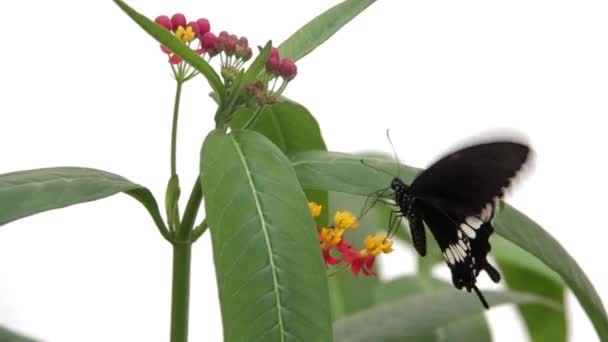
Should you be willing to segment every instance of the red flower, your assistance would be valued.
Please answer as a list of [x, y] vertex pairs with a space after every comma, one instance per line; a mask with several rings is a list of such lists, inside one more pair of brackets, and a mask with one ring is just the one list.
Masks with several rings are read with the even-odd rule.
[[210, 32], [210, 24], [208, 20], [204, 18], [201, 18], [196, 21], [199, 27], [199, 33], [201, 36], [205, 34], [206, 33]]
[[164, 15], [160, 15], [162, 16], [158, 16], [155, 20], [156, 23], [168, 30], [172, 30], [172, 24], [171, 20], [168, 16]]
[[172, 27], [174, 31], [177, 30], [178, 27], [181, 26], [184, 28], [186, 27], [186, 19], [184, 15], [180, 13], [176, 13], [171, 17]]
[[335, 258], [330, 254], [330, 250], [323, 250], [322, 253], [324, 260], [325, 264], [328, 265], [335, 265], [341, 262], [341, 260], [337, 258]]

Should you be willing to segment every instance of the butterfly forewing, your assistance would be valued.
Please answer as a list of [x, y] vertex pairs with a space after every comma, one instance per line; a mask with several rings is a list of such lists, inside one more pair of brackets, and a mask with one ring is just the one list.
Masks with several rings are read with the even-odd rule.
[[480, 214], [486, 205], [503, 196], [505, 190], [527, 159], [531, 150], [525, 145], [514, 142], [493, 142], [467, 147], [452, 153], [434, 163], [428, 168], [420, 173], [411, 185], [409, 193], [412, 197], [424, 199], [440, 207], [446, 207], [446, 203], [450, 203], [449, 211], [458, 211], [460, 215], [470, 216]]

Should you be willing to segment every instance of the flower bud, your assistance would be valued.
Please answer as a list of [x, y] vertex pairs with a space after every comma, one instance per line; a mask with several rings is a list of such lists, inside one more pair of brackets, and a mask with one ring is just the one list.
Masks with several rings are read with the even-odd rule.
[[186, 25], [189, 26], [193, 29], [192, 30], [196, 36], [199, 36], [200, 31], [199, 26], [197, 22], [190, 22]]
[[279, 73], [284, 79], [289, 80], [293, 79], [297, 74], [297, 67], [293, 61], [293, 60], [289, 58], [284, 58], [286, 59], [281, 60], [279, 67]]
[[227, 31], [222, 31], [220, 32], [218, 37], [223, 37], [228, 38], [229, 34], [228, 35]]
[[248, 94], [253, 95], [256, 91], [256, 86], [253, 82], [246, 85], [245, 88]]
[[218, 52], [222, 52], [224, 50], [227, 40], [227, 35], [222, 35], [221, 32], [219, 36], [217, 39], [216, 43], [215, 48]]
[[246, 47], [243, 57], [242, 56], [243, 61], [247, 61], [251, 59], [252, 55], [252, 49], [250, 47]]
[[271, 50], [270, 55], [269, 59], [270, 58], [273, 58], [280, 59], [279, 52], [278, 48], [273, 47]]
[[202, 35], [201, 40], [201, 47], [207, 50], [211, 49], [215, 49], [218, 38], [212, 33], [211, 32], [207, 32]]
[[266, 64], [266, 70], [270, 73], [277, 73], [279, 69], [280, 62], [278, 57], [275, 57], [271, 56], [268, 60]]
[[238, 39], [238, 41], [237, 45], [243, 48], [249, 47], [248, 46], [248, 40], [247, 38], [243, 36]]
[[227, 55], [230, 56], [234, 54], [235, 53], [238, 41], [237, 37], [234, 35], [230, 35], [227, 39], [225, 45], [225, 50]]
[[184, 15], [180, 13], [177, 13], [173, 15], [171, 19], [172, 24], [172, 28], [175, 32], [179, 26], [186, 28], [186, 19]]
[[164, 15], [160, 15], [162, 16], [158, 16], [155, 20], [156, 23], [168, 30], [172, 30], [172, 23], [171, 19], [168, 16]]
[[210, 24], [208, 20], [204, 18], [201, 18], [196, 21], [199, 27], [199, 33], [201, 36], [205, 34], [206, 33], [210, 32]]

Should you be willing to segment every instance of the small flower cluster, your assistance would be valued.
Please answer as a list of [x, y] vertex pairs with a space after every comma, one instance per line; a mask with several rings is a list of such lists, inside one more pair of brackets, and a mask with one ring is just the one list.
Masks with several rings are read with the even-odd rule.
[[[361, 271], [366, 275], [371, 276], [376, 274], [372, 271], [376, 256], [382, 253], [390, 253], [392, 250], [392, 242], [382, 235], [369, 235], [364, 239], [365, 248], [358, 250], [353, 250], [352, 244], [344, 240], [344, 234], [346, 230], [358, 228], [358, 219], [351, 213], [347, 211], [337, 211], [333, 218], [333, 225], [326, 227], [317, 227], [320, 246], [324, 261], [327, 266], [331, 266], [336, 265], [342, 262], [350, 266], [351, 271], [354, 275], [358, 275]], [[309, 206], [312, 216], [316, 218], [321, 214], [322, 208], [320, 205], [314, 202], [309, 202]], [[336, 258], [330, 254], [334, 249], [341, 254], [341, 258]]]
[[[265, 66], [267, 74], [264, 81], [260, 80], [246, 85], [246, 89], [250, 95], [255, 97], [260, 105], [270, 104], [274, 104], [285, 89], [287, 85], [297, 74], [297, 67], [291, 58], [287, 58], [281, 59], [279, 55], [278, 49], [273, 47]], [[281, 79], [281, 85], [277, 86], [279, 79]]]
[[[219, 54], [221, 61], [221, 73], [224, 79], [228, 82], [232, 81], [245, 62], [251, 59], [253, 53], [246, 37], [239, 37], [224, 31], [220, 32], [218, 36], [211, 32], [210, 22], [204, 18], [199, 19], [195, 21], [187, 22], [186, 17], [180, 13], [176, 13], [170, 19], [167, 15], [162, 15], [156, 18], [155, 22], [166, 29], [172, 32], [181, 41], [190, 47], [195, 47], [194, 51], [199, 55], [203, 56], [208, 56], [209, 60]], [[177, 74], [182, 73], [186, 67], [182, 63], [182, 59], [176, 55], [168, 48], [161, 45], [161, 50], [169, 56], [169, 64], [178, 66]], [[188, 74], [187, 79], [190, 79], [196, 72]], [[195, 40], [199, 40], [197, 45], [191, 46]]]
[[[156, 23], [170, 31], [181, 41], [189, 46], [194, 40], [198, 38], [200, 43], [198, 48], [194, 50], [197, 54], [201, 55], [205, 53], [206, 50], [203, 46], [202, 42], [209, 39], [213, 35], [210, 31], [210, 24], [208, 20], [204, 18], [199, 19], [195, 21], [187, 22], [186, 17], [180, 13], [176, 13], [170, 18], [165, 15], [158, 16], [155, 20]], [[161, 50], [169, 56], [169, 63], [173, 65], [180, 64], [182, 60], [179, 56], [175, 55], [169, 48], [161, 45]]]

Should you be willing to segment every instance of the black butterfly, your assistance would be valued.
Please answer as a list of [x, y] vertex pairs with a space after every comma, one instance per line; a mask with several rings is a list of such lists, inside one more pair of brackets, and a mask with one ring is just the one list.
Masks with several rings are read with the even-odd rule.
[[[382, 190], [378, 197], [388, 197], [394, 200], [394, 206], [399, 208], [391, 214], [389, 236], [394, 227], [405, 217], [408, 221], [414, 247], [421, 256], [426, 256], [426, 238], [424, 223], [428, 227], [437, 242], [450, 269], [454, 286], [459, 289], [465, 288], [469, 292], [473, 289], [486, 309], [490, 307], [476, 285], [476, 279], [481, 270], [485, 271], [494, 282], [500, 282], [500, 273], [485, 259], [491, 248], [489, 238], [493, 231], [492, 221], [498, 204], [518, 172], [530, 157], [530, 148], [523, 144], [511, 141], [497, 141], [470, 146], [448, 154], [417, 175], [409, 187], [398, 177], [393, 179], [389, 188]], [[392, 194], [384, 195], [390, 189], [394, 190]]]

